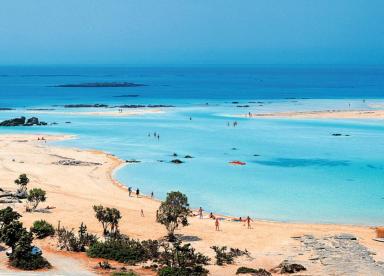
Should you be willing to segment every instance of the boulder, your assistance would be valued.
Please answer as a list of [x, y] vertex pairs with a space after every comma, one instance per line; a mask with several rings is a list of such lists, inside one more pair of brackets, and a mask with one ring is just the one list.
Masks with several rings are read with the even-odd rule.
[[303, 265], [291, 262], [287, 260], [284, 260], [283, 262], [279, 264], [276, 268], [272, 269], [272, 272], [276, 273], [285, 274], [289, 274], [296, 273], [301, 271], [305, 271], [306, 269]]
[[24, 126], [43, 125], [47, 125], [47, 123], [39, 120], [37, 117], [32, 117], [27, 120], [26, 119], [24, 116], [21, 116], [23, 117], [6, 120], [0, 123], [0, 126]]
[[22, 116], [23, 117], [17, 118], [6, 120], [0, 123], [0, 126], [17, 126], [24, 125], [25, 123], [26, 118]]
[[184, 162], [178, 159], [173, 159], [175, 160], [171, 160], [171, 163], [178, 164], [184, 163]]
[[28, 119], [25, 124], [26, 126], [39, 125], [39, 119], [36, 117], [32, 117]]

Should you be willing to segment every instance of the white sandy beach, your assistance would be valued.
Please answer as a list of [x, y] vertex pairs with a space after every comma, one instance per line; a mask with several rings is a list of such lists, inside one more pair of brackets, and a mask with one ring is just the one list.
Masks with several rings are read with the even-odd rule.
[[[159, 205], [158, 201], [143, 197], [138, 198], [129, 196], [126, 188], [112, 178], [113, 171], [125, 162], [113, 156], [99, 151], [90, 151], [52, 146], [42, 141], [38, 141], [37, 137], [43, 136], [49, 141], [73, 138], [70, 136], [39, 135], [0, 135], [0, 158], [1, 162], [0, 175], [1, 189], [14, 191], [16, 187], [14, 180], [22, 173], [26, 173], [31, 180], [28, 188], [39, 187], [47, 191], [47, 201], [41, 204], [41, 207], [50, 206], [56, 207], [46, 212], [25, 213], [23, 204], [12, 205], [23, 215], [22, 220], [29, 227], [36, 219], [44, 219], [56, 226], [60, 220], [61, 225], [70, 228], [77, 228], [83, 221], [87, 226], [90, 232], [101, 234], [101, 226], [94, 216], [92, 205], [100, 204], [117, 208], [121, 211], [123, 217], [120, 224], [120, 232], [139, 239], [155, 239], [163, 237], [166, 233], [163, 226], [155, 222], [155, 213]], [[318, 263], [308, 261], [308, 256], [297, 254], [300, 247], [299, 242], [291, 237], [310, 234], [320, 237], [340, 233], [350, 233], [358, 237], [359, 241], [375, 253], [375, 260], [384, 260], [384, 249], [383, 244], [371, 240], [376, 235], [373, 228], [362, 226], [308, 224], [256, 221], [252, 223], [252, 229], [248, 229], [241, 222], [223, 221], [221, 225], [221, 231], [215, 231], [214, 221], [209, 219], [199, 219], [194, 217], [190, 219], [190, 225], [177, 231], [176, 233], [191, 237], [195, 241], [191, 242], [197, 250], [214, 258], [213, 251], [209, 248], [214, 245], [225, 245], [232, 247], [249, 250], [254, 259], [250, 260], [243, 258], [238, 259], [236, 264], [222, 267], [210, 265], [208, 268], [212, 275], [233, 275], [239, 266], [258, 267], [269, 269], [277, 265], [284, 259], [301, 259], [308, 269], [307, 275], [321, 275], [321, 268]], [[48, 253], [47, 258], [54, 263], [64, 263], [55, 260], [66, 253], [57, 252], [53, 241], [39, 243]], [[85, 271], [91, 272], [96, 261], [87, 259], [84, 253], [68, 253], [65, 257], [83, 260], [82, 267]], [[80, 166], [67, 166], [52, 164], [65, 158], [97, 163], [102, 165]], [[146, 275], [153, 275], [150, 271], [140, 271]], [[140, 216], [140, 209], [144, 210], [145, 217]], [[0, 269], [8, 270], [3, 264]], [[2, 209], [8, 204], [1, 204]], [[136, 183], [131, 183], [134, 188]]]

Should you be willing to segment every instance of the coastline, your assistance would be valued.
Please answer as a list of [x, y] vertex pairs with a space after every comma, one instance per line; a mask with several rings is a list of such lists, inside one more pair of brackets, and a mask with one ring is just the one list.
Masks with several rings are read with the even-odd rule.
[[[135, 238], [143, 239], [152, 238], [160, 238], [165, 235], [165, 228], [155, 222], [155, 213], [160, 201], [144, 195], [139, 198], [128, 196], [127, 188], [113, 177], [118, 169], [127, 164], [116, 156], [97, 150], [84, 150], [73, 148], [60, 147], [37, 141], [37, 137], [44, 136], [49, 141], [55, 141], [73, 138], [73, 135], [56, 135], [6, 134], [1, 136], [0, 145], [2, 149], [0, 155], [3, 165], [1, 177], [2, 188], [15, 189], [13, 181], [20, 173], [27, 173], [31, 178], [31, 187], [40, 187], [47, 190], [48, 201], [42, 205], [56, 206], [50, 213], [37, 212], [33, 213], [25, 213], [21, 204], [15, 208], [23, 214], [22, 221], [29, 227], [35, 219], [45, 219], [55, 225], [60, 221], [62, 226], [77, 228], [81, 222], [85, 223], [90, 231], [101, 235], [101, 227], [93, 215], [92, 204], [101, 204], [118, 208], [122, 213], [123, 218], [120, 226], [121, 232]], [[214, 222], [209, 219], [200, 219], [192, 216], [189, 226], [178, 230], [178, 234], [199, 238], [190, 242], [199, 251], [213, 258], [213, 251], [209, 248], [214, 245], [225, 245], [242, 249], [247, 248], [256, 259], [250, 260], [239, 260], [237, 264], [225, 267], [209, 266], [212, 275], [232, 275], [238, 266], [273, 268], [284, 259], [296, 254], [297, 242], [291, 237], [306, 234], [321, 236], [345, 232], [355, 234], [362, 243], [377, 254], [375, 258], [379, 260], [384, 260], [384, 251], [379, 243], [371, 241], [375, 234], [372, 227], [357, 225], [319, 224], [297, 223], [262, 220], [255, 220], [252, 224], [253, 229], [246, 229], [243, 223], [228, 221], [221, 221], [222, 231], [214, 231]], [[62, 157], [73, 158], [78, 160], [98, 162], [101, 166], [60, 166], [51, 164]], [[140, 216], [140, 209], [144, 209], [145, 217]], [[43, 246], [48, 247], [55, 251], [53, 244]], [[233, 217], [217, 215], [229, 219]]]
[[384, 119], [384, 110], [321, 110], [317, 111], [303, 111], [281, 112], [266, 113], [236, 114], [226, 115], [230, 117], [249, 118], [267, 118], [286, 119], [290, 118], [299, 119]]

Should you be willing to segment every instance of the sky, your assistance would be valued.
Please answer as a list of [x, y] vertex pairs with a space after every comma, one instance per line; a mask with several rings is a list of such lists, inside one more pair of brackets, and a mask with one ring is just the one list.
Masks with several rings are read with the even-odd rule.
[[115, 64], [142, 65], [235, 64], [239, 65], [270, 64], [384, 64], [384, 0], [129, 0], [2, 0], [0, 7], [0, 64]]

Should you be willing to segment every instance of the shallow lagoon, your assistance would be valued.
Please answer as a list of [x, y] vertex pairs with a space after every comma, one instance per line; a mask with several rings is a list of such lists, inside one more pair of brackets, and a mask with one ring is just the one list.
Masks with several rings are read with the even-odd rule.
[[[270, 82], [276, 79], [280, 86], [271, 88], [264, 84], [265, 91], [289, 91], [275, 96], [281, 99], [272, 99], [256, 93], [247, 99], [243, 93], [228, 95], [230, 90], [250, 92], [252, 81], [245, 82], [254, 73], [238, 74], [231, 80], [224, 81], [223, 100], [210, 93], [208, 98], [204, 92], [216, 89], [222, 73], [196, 76], [200, 86], [185, 71], [183, 76], [173, 75], [167, 71], [158, 78], [152, 71], [128, 78], [139, 83], [151, 82], [153, 86], [145, 89], [152, 91], [140, 98], [117, 98], [112, 95], [144, 93], [139, 87], [128, 91], [116, 90], [76, 90], [46, 88], [47, 84], [67, 83], [75, 77], [77, 82], [95, 80], [96, 76], [113, 80], [126, 80], [127, 72], [118, 75], [113, 71], [111, 75], [90, 73], [85, 75], [60, 75], [47, 77], [37, 76], [23, 77], [19, 73], [0, 80], [0, 100], [2, 107], [15, 106], [17, 110], [0, 112], [0, 120], [27, 114], [26, 107], [48, 107], [52, 105], [72, 103], [145, 104], [172, 104], [178, 107], [167, 109], [165, 114], [123, 117], [83, 116], [64, 114], [34, 114], [46, 121], [60, 123], [49, 127], [15, 128], [1, 128], [0, 133], [15, 132], [44, 132], [77, 134], [78, 139], [61, 142], [60, 145], [105, 150], [124, 159], [137, 159], [142, 163], [129, 164], [118, 171], [115, 176], [122, 182], [147, 194], [153, 191], [158, 198], [163, 198], [169, 190], [179, 190], [187, 194], [193, 207], [202, 206], [205, 210], [238, 216], [248, 216], [273, 220], [365, 224], [384, 224], [384, 125], [382, 120], [323, 120], [265, 119], [231, 118], [230, 114], [295, 110], [348, 109], [375, 108], [382, 100], [367, 99], [364, 103], [363, 98], [379, 98], [382, 84], [379, 80], [372, 85], [364, 85], [360, 78], [357, 88], [364, 92], [362, 97], [344, 99], [338, 94], [336, 98], [311, 99], [283, 99], [287, 94], [305, 98], [313, 90], [315, 95], [323, 85], [323, 90], [342, 93], [345, 89], [358, 95], [357, 89], [348, 90], [346, 79], [341, 82], [334, 78], [330, 82], [323, 82], [315, 88], [304, 88], [296, 83], [311, 83], [307, 75], [304, 82], [290, 82], [280, 74], [265, 77]], [[196, 98], [176, 97], [157, 97], [156, 93], [171, 93], [178, 88], [184, 91], [194, 90]], [[179, 165], [168, 163], [176, 152], [185, 163]], [[246, 166], [232, 166], [228, 161], [239, 160], [246, 162]], [[240, 105], [250, 105], [250, 108], [239, 108], [232, 101], [239, 101]], [[227, 122], [239, 121], [238, 127], [227, 126]], [[153, 137], [153, 131], [161, 135], [159, 141]], [[332, 136], [333, 132], [351, 136]], [[184, 155], [192, 155], [193, 159], [184, 159]], [[56, 106], [57, 111], [69, 111]], [[20, 96], [29, 93], [26, 99]], [[10, 95], [14, 92], [20, 97]], [[170, 82], [170, 86], [161, 86]], [[173, 79], [167, 81], [171, 74]]]

